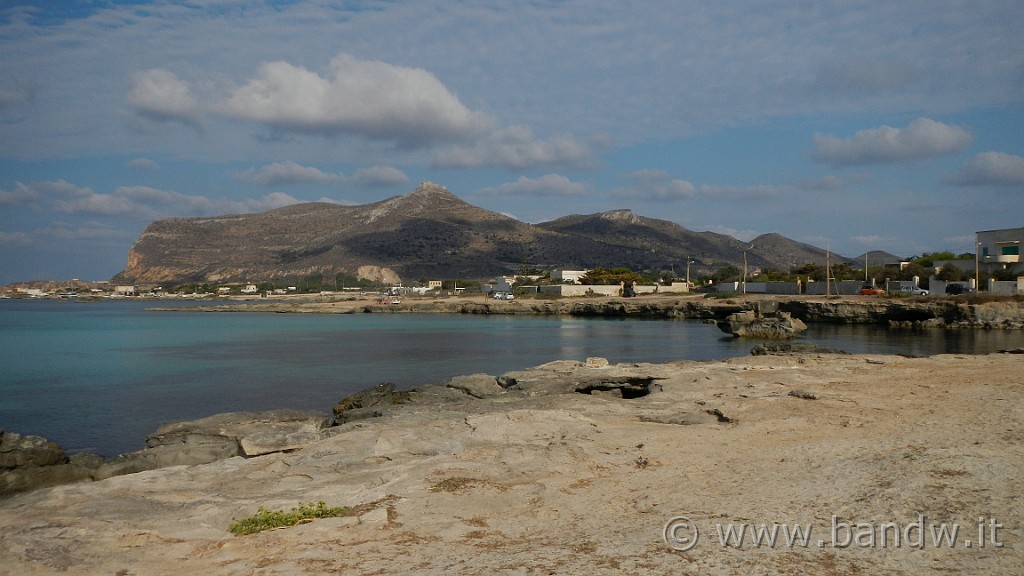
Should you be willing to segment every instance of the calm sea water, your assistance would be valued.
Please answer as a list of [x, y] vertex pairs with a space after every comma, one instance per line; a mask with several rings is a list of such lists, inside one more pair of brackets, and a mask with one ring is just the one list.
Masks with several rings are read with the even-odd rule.
[[[261, 410], [288, 407], [328, 410], [346, 395], [384, 381], [407, 387], [441, 382], [453, 376], [481, 372], [495, 375], [560, 359], [608, 358], [612, 362], [655, 362], [682, 359], [709, 359], [746, 355], [756, 341], [726, 338], [714, 325], [682, 320], [619, 320], [513, 316], [372, 314], [330, 315], [179, 312], [148, 312], [153, 302], [0, 301], [0, 352], [4, 361], [0, 375], [0, 429], [47, 437], [70, 452], [88, 451], [107, 456], [142, 448], [145, 436], [164, 423], [198, 418], [221, 412]], [[1024, 346], [1024, 333], [1017, 331], [903, 332], [863, 326], [812, 325], [803, 340], [856, 353], [897, 353], [923, 355], [948, 352], [979, 353]]]

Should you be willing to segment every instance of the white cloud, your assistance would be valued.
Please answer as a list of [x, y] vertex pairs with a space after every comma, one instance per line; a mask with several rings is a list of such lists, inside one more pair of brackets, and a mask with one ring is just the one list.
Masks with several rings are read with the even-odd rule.
[[94, 194], [91, 189], [77, 186], [63, 180], [44, 181], [27, 184], [20, 182], [15, 182], [13, 190], [0, 190], [0, 205], [25, 205], [56, 198], [85, 198]]
[[946, 178], [947, 182], [963, 186], [1024, 186], [1024, 157], [990, 151], [977, 154], [969, 163], [956, 173]]
[[174, 73], [160, 69], [151, 69], [134, 75], [132, 79], [132, 85], [127, 98], [128, 104], [139, 114], [148, 119], [162, 122], [173, 121], [180, 122], [197, 128], [201, 127], [201, 116], [197, 102], [192, 94], [190, 84], [177, 77]]
[[24, 232], [17, 231], [13, 232], [8, 232], [0, 230], [0, 244], [7, 246], [26, 246], [31, 244], [32, 240], [30, 235]]
[[473, 136], [491, 125], [492, 121], [484, 114], [470, 110], [432, 74], [421, 68], [402, 67], [379, 61], [361, 60], [344, 53], [334, 58], [325, 76], [285, 61], [264, 62], [249, 82], [233, 91], [224, 104], [224, 111], [233, 116], [262, 123], [279, 130], [330, 136], [348, 134], [396, 142], [409, 148]]
[[666, 172], [659, 170], [642, 170], [626, 175], [630, 183], [626, 186], [617, 188], [612, 191], [614, 197], [650, 200], [676, 200], [693, 198], [696, 193], [696, 188], [693, 184], [686, 180], [670, 178]]
[[481, 190], [482, 193], [489, 194], [521, 196], [579, 196], [589, 193], [589, 188], [585, 184], [574, 182], [562, 175], [554, 174], [549, 174], [536, 179], [520, 176], [516, 181]]
[[68, 240], [98, 240], [121, 239], [129, 238], [130, 234], [123, 229], [113, 228], [97, 221], [87, 221], [76, 227], [69, 223], [57, 221], [46, 227], [32, 232], [35, 236], [49, 239]]
[[502, 167], [514, 169], [520, 169], [539, 166], [571, 166], [586, 164], [591, 158], [590, 148], [569, 136], [560, 136], [547, 140], [538, 140], [530, 128], [525, 126], [509, 126], [489, 133], [483, 137], [470, 143], [457, 145], [437, 153], [434, 158], [434, 164], [439, 167], [450, 168]]
[[235, 178], [241, 181], [267, 186], [310, 184], [343, 185], [358, 184], [370, 187], [383, 187], [399, 185], [409, 181], [405, 173], [394, 167], [377, 165], [359, 169], [352, 178], [340, 173], [325, 172], [313, 167], [305, 166], [292, 161], [285, 161], [270, 164], [236, 173]]
[[974, 139], [965, 129], [925, 118], [921, 118], [909, 123], [904, 129], [885, 126], [859, 131], [851, 138], [846, 139], [816, 133], [813, 138], [815, 147], [810, 156], [816, 161], [841, 166], [904, 162], [958, 152], [967, 148]]
[[110, 194], [91, 193], [53, 202], [54, 209], [60, 213], [150, 219], [171, 216], [193, 216], [259, 212], [298, 203], [298, 199], [284, 193], [276, 192], [257, 198], [239, 201], [226, 199], [214, 199], [199, 195], [190, 195], [143, 186], [121, 186]]
[[20, 182], [16, 182], [12, 190], [6, 190], [0, 189], [0, 206], [8, 206], [29, 204], [38, 198], [39, 194], [37, 190]]
[[126, 165], [129, 167], [149, 171], [156, 170], [160, 167], [155, 161], [141, 157], [130, 160]]
[[270, 186], [315, 183], [326, 184], [340, 184], [346, 180], [343, 174], [327, 173], [313, 167], [304, 166], [292, 161], [285, 161], [266, 165], [260, 168], [247, 170], [237, 174], [236, 179], [264, 186]]
[[404, 184], [408, 182], [408, 177], [405, 173], [398, 169], [390, 166], [375, 165], [357, 170], [354, 177], [357, 182], [365, 186], [378, 187], [394, 186]]

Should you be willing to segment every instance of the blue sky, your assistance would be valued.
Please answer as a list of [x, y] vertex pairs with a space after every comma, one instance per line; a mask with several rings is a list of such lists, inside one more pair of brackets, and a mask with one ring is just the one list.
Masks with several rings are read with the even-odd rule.
[[441, 184], [468, 202], [533, 223], [563, 216], [625, 208], [695, 230], [727, 233], [743, 240], [772, 231], [849, 256], [880, 249], [904, 256], [940, 250], [971, 251], [975, 231], [1024, 226], [1024, 9], [1019, 1], [681, 2], [461, 2], [453, 0], [334, 2], [185, 1], [181, 2], [0, 3], [0, 283], [41, 278], [106, 279], [124, 267], [130, 244], [154, 218], [263, 211], [297, 202], [369, 203], [408, 192], [423, 180]]

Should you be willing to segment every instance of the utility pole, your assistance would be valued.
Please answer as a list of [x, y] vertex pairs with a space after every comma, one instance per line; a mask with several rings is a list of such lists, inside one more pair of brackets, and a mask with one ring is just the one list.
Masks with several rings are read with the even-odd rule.
[[979, 294], [981, 290], [980, 281], [979, 258], [980, 248], [980, 243], [976, 239], [975, 264], [975, 291]]
[[744, 250], [743, 255], [744, 268], [743, 269], [743, 294], [747, 294], [747, 251], [753, 248], [755, 246], [752, 244]]

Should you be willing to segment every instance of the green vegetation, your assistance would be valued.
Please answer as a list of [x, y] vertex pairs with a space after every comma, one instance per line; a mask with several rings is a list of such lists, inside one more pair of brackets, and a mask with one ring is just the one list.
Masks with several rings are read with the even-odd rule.
[[280, 511], [272, 511], [260, 506], [254, 516], [234, 521], [227, 530], [238, 536], [251, 534], [282, 527], [292, 526], [319, 518], [344, 516], [351, 511], [350, 507], [338, 507], [328, 508], [323, 500], [316, 503], [302, 504], [288, 512]]
[[580, 284], [587, 285], [615, 285], [622, 282], [630, 286], [634, 281], [638, 284], [652, 284], [653, 280], [639, 273], [633, 271], [627, 268], [615, 268], [608, 270], [599, 267], [589, 270], [580, 280]]

